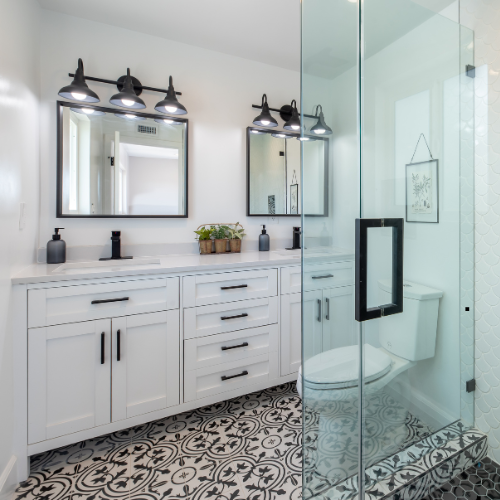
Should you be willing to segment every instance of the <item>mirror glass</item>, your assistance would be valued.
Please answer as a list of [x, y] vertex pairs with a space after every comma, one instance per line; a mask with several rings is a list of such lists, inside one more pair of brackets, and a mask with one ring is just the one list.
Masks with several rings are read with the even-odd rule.
[[[253, 216], [263, 215], [292, 216], [301, 215], [303, 208], [306, 215], [326, 216], [328, 203], [327, 196], [328, 139], [314, 138], [304, 141], [298, 141], [298, 134], [290, 134], [280, 131], [273, 131], [248, 127], [247, 132], [247, 166], [248, 180], [247, 193], [248, 215]], [[303, 148], [304, 163], [307, 167], [308, 177], [308, 190], [314, 189], [314, 193], [306, 197], [307, 205], [303, 207], [301, 196], [301, 144]]]
[[71, 217], [187, 217], [187, 120], [139, 113], [125, 113], [118, 110], [89, 106], [84, 108], [70, 103], [59, 103], [59, 167], [58, 216]]

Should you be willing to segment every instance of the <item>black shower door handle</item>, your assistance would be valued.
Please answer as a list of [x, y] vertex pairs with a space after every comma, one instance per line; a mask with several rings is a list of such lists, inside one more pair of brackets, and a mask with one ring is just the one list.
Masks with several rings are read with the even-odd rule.
[[[360, 322], [391, 315], [403, 312], [403, 251], [404, 229], [404, 219], [400, 218], [389, 218], [387, 219], [356, 219], [355, 276], [355, 319]], [[367, 308], [367, 289], [368, 229], [373, 228], [382, 228], [385, 227], [392, 227], [392, 299], [391, 303], [371, 308]]]

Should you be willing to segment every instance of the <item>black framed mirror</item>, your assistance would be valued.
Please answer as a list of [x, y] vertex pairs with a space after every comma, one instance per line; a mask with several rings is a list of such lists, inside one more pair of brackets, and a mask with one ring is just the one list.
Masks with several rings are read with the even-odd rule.
[[[298, 217], [303, 212], [308, 216], [324, 217], [328, 215], [328, 176], [329, 140], [325, 137], [308, 137], [304, 140], [299, 140], [301, 135], [282, 131], [248, 127], [247, 132], [247, 216], [261, 216]], [[301, 194], [301, 153], [308, 177], [305, 188], [312, 193], [306, 197], [304, 205]]]
[[58, 101], [57, 106], [57, 218], [188, 218], [188, 119]]

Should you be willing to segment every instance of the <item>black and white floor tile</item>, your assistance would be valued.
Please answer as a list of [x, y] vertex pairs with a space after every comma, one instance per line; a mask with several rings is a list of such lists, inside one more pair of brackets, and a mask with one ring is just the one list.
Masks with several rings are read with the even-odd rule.
[[424, 500], [500, 500], [500, 465], [489, 458], [486, 457], [480, 461], [437, 489], [423, 499]]
[[[302, 498], [302, 403], [293, 382], [149, 423], [44, 453], [33, 457], [31, 475], [17, 490], [15, 500], [281, 500], [298, 500]], [[369, 404], [367, 438], [372, 443], [367, 448], [366, 460], [369, 465], [377, 463], [366, 471], [366, 487], [374, 499], [400, 491], [405, 478], [400, 466], [410, 460], [414, 463], [424, 454], [438, 450], [446, 460], [460, 447], [460, 442], [447, 446], [448, 438], [464, 435], [460, 426], [450, 427], [445, 433], [429, 435], [431, 430], [402, 408], [388, 394], [382, 393]], [[305, 442], [305, 498], [345, 500], [357, 496], [357, 407], [346, 401], [336, 402], [336, 419], [331, 412], [327, 418], [306, 408], [304, 412]], [[461, 444], [470, 448], [476, 438], [464, 436]], [[421, 467], [431, 467], [440, 461], [437, 455], [432, 463], [422, 463]], [[481, 450], [470, 456], [480, 456]], [[393, 456], [382, 461], [390, 452]]]

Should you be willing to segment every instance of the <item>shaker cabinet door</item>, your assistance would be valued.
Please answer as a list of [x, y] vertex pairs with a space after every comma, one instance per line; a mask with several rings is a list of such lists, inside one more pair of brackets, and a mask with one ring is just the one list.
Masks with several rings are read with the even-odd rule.
[[298, 372], [301, 363], [302, 342], [301, 337], [301, 293], [293, 293], [295, 294], [283, 295], [281, 297], [281, 375], [282, 376]]
[[179, 310], [168, 311], [123, 317], [112, 320], [112, 420], [117, 421], [169, 407], [178, 404], [180, 399], [179, 360], [180, 351], [179, 338]]
[[348, 286], [330, 289], [323, 290], [323, 330], [322, 351], [326, 351], [331, 349], [354, 345], [358, 342], [355, 336], [354, 301], [354, 286]]
[[105, 424], [110, 422], [111, 357], [110, 320], [92, 321], [40, 328], [28, 329], [28, 442], [31, 444]]

